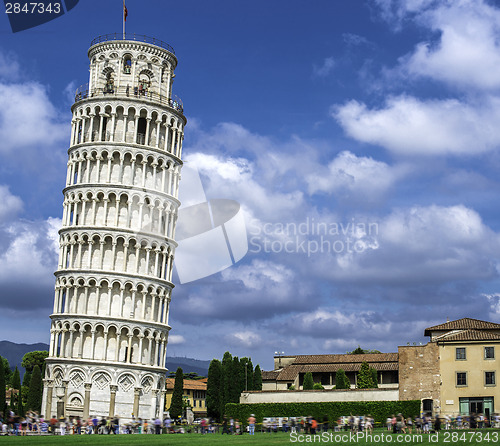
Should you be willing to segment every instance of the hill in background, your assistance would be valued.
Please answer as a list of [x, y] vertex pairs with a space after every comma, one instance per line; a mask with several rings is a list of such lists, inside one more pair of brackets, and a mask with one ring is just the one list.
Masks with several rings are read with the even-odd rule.
[[[24, 374], [24, 370], [21, 366], [23, 356], [27, 353], [33, 351], [45, 350], [48, 351], [49, 345], [44, 343], [28, 344], [19, 344], [8, 341], [0, 341], [0, 356], [4, 357], [8, 360], [11, 367], [13, 369], [17, 366], [20, 372], [21, 380]], [[175, 372], [179, 366], [182, 368], [184, 373], [194, 372], [201, 376], [207, 377], [210, 361], [206, 360], [201, 360], [185, 357], [167, 357], [167, 361], [166, 365], [169, 370]]]

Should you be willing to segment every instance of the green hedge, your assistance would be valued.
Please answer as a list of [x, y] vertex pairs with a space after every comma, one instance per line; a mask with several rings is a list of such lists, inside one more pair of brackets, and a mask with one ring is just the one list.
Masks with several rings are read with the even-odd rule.
[[242, 404], [228, 403], [225, 407], [225, 414], [229, 417], [231, 417], [245, 423], [250, 414], [254, 414], [258, 422], [261, 423], [264, 417], [288, 417], [311, 416], [315, 417], [318, 421], [322, 421], [325, 414], [327, 415], [330, 422], [336, 422], [340, 416], [359, 415], [366, 415], [370, 414], [377, 423], [384, 422], [388, 417], [401, 413], [406, 417], [410, 416], [415, 417], [420, 414], [420, 400], [411, 400], [409, 401], [384, 401], [362, 402], [333, 402], [311, 403], [270, 403]]

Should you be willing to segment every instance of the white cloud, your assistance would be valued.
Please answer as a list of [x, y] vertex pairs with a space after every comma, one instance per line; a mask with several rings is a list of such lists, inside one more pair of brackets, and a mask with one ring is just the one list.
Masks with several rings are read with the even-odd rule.
[[500, 320], [500, 294], [498, 293], [494, 293], [492, 294], [484, 294], [483, 296], [487, 298], [487, 299], [490, 304], [490, 308], [491, 314], [492, 312], [494, 316], [493, 316], [495, 320]]
[[76, 81], [72, 81], [66, 85], [63, 92], [68, 104], [72, 105], [75, 101], [75, 93], [77, 86]]
[[14, 54], [2, 51], [0, 51], [0, 79], [3, 78], [8, 79], [17, 78], [20, 74], [20, 67], [17, 59]]
[[397, 31], [401, 30], [402, 22], [409, 17], [413, 17], [423, 12], [428, 8], [436, 4], [436, 0], [375, 0], [375, 3], [379, 6], [381, 17], [395, 27], [393, 28]]
[[500, 249], [500, 236], [485, 225], [477, 212], [462, 205], [446, 207], [432, 205], [427, 207], [419, 206], [395, 210], [379, 222], [377, 239], [378, 249], [368, 249], [361, 253], [346, 254], [326, 262], [314, 258], [316, 269], [333, 280], [361, 280], [373, 283], [419, 283], [423, 281], [444, 283], [451, 280], [473, 279], [474, 280], [497, 278], [498, 253]]
[[480, 89], [487, 90], [500, 88], [500, 10], [479, 0], [469, 1], [463, 0], [442, 4], [437, 8], [426, 11], [418, 18], [418, 24], [440, 33], [437, 42], [428, 43], [424, 42], [418, 44], [412, 54], [402, 59], [402, 69], [412, 76], [424, 76], [452, 84], [465, 89]]
[[186, 342], [184, 336], [180, 335], [169, 335], [168, 340], [168, 344], [176, 345], [183, 344]]
[[346, 44], [352, 46], [356, 46], [363, 45], [372, 47], [373, 45], [372, 43], [368, 41], [365, 37], [355, 34], [351, 33], [343, 33], [342, 36], [343, 39]]
[[227, 341], [233, 345], [238, 346], [249, 348], [258, 348], [262, 341], [262, 337], [258, 334], [249, 330], [240, 331], [231, 333], [226, 336]]
[[237, 280], [242, 282], [247, 289], [257, 290], [261, 290], [268, 287], [277, 285], [284, 286], [293, 279], [293, 272], [283, 265], [274, 263], [270, 261], [260, 260], [253, 260], [251, 265], [243, 265], [222, 271], [222, 277], [224, 281]]
[[54, 280], [53, 274], [57, 267], [58, 251], [58, 235], [56, 229], [60, 225], [60, 220], [50, 218], [45, 221], [26, 221], [18, 220], [6, 225], [0, 226], [0, 245], [4, 246], [0, 258], [0, 287], [6, 295], [16, 296], [16, 299], [4, 299], [2, 303], [5, 307], [14, 307], [18, 309], [27, 311], [52, 304]]
[[335, 61], [333, 57], [329, 57], [325, 58], [322, 65], [320, 66], [313, 65], [313, 72], [314, 76], [319, 77], [325, 77], [327, 76], [334, 70], [335, 66]]
[[350, 198], [354, 196], [360, 199], [370, 199], [377, 198], [388, 190], [397, 180], [404, 171], [400, 168], [394, 168], [383, 162], [377, 161], [369, 157], [359, 157], [348, 151], [344, 151], [339, 154], [329, 163], [327, 167], [319, 166], [314, 172], [306, 176], [309, 193], [324, 192], [339, 194], [343, 194]]
[[332, 107], [331, 114], [344, 129], [348, 135], [362, 142], [379, 145], [399, 154], [421, 155], [450, 154], [475, 154], [491, 150], [500, 145], [500, 128], [498, 124], [500, 117], [500, 99], [493, 97], [479, 105], [464, 104], [455, 99], [443, 100], [422, 100], [409, 96], [388, 97], [384, 108], [370, 110], [365, 104], [352, 100], [341, 106]]
[[23, 208], [23, 204], [22, 200], [18, 197], [10, 193], [9, 187], [4, 185], [0, 185], [0, 224], [4, 223], [8, 221], [12, 221]]
[[0, 147], [0, 154], [20, 156], [18, 150], [29, 148], [33, 150], [42, 146], [50, 146], [69, 138], [68, 122], [58, 122], [58, 115], [47, 94], [46, 88], [37, 83], [28, 82], [21, 84], [12, 84], [0, 83], [0, 102], [2, 106], [0, 110], [0, 139], [2, 143]]
[[257, 172], [258, 170], [250, 160], [241, 157], [237, 158], [219, 156], [196, 152], [185, 157], [190, 166], [198, 169], [204, 183], [206, 196], [210, 199], [223, 198], [230, 198], [236, 200], [249, 212], [275, 218], [280, 215], [290, 213], [302, 205], [303, 201], [303, 195], [301, 191], [295, 190], [288, 192], [282, 192], [271, 184], [259, 180], [265, 172]]

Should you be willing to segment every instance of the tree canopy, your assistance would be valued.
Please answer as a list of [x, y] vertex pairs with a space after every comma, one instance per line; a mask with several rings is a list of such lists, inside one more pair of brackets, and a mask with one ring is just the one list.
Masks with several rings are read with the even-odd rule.
[[377, 354], [381, 353], [380, 351], [376, 350], [362, 349], [358, 344], [358, 347], [352, 351], [347, 351], [346, 354]]
[[34, 351], [26, 353], [23, 357], [21, 366], [24, 367], [27, 372], [31, 374], [35, 366], [38, 365], [41, 372], [44, 368], [45, 359], [48, 357], [49, 353], [48, 351]]
[[314, 384], [313, 378], [311, 372], [307, 372], [304, 377], [303, 386], [303, 390], [313, 390]]
[[377, 387], [377, 383], [373, 381], [373, 377], [372, 372], [368, 363], [365, 360], [361, 365], [360, 371], [357, 377], [357, 388], [362, 389], [373, 388]]
[[262, 390], [262, 373], [259, 365], [257, 364], [254, 371], [253, 388], [255, 390]]
[[241, 393], [246, 390], [262, 390], [262, 377], [259, 365], [254, 368], [251, 359], [252, 358], [232, 356], [230, 352], [225, 352], [221, 361], [215, 359], [211, 361], [209, 369], [209, 375], [207, 385], [207, 411], [209, 416], [212, 416], [220, 420], [224, 415], [225, 407], [227, 403], [239, 403]]
[[39, 366], [35, 365], [32, 372], [31, 379], [29, 384], [29, 388], [26, 407], [29, 410], [40, 412], [41, 408], [43, 387], [42, 382], [41, 370]]
[[338, 369], [336, 373], [336, 377], [335, 378], [336, 384], [335, 389], [350, 389], [350, 382], [346, 375], [344, 370], [342, 369]]
[[170, 416], [175, 419], [182, 415], [183, 409], [183, 370], [179, 367], [176, 372], [174, 387], [172, 397], [171, 403], [169, 408]]
[[10, 367], [10, 365], [7, 359], [1, 356], [0, 357], [0, 361], [1, 359], [0, 366], [3, 366], [5, 379], [6, 385], [10, 384], [11, 380], [12, 373], [13, 373]]
[[18, 366], [16, 366], [11, 379], [11, 383], [10, 383], [12, 388], [20, 390], [21, 388], [21, 383], [19, 371], [17, 367]]
[[[3, 419], [4, 413], [5, 415], [6, 401], [6, 387], [5, 370], [3, 366], [3, 362], [1, 363], [0, 364], [0, 415]], [[4, 359], [2, 358], [0, 357], [0, 359]]]
[[207, 413], [208, 417], [214, 418], [219, 421], [221, 420], [221, 416], [223, 412], [222, 401], [222, 390], [221, 386], [222, 376], [222, 367], [221, 362], [217, 359], [213, 359], [210, 363], [208, 371], [206, 401]]

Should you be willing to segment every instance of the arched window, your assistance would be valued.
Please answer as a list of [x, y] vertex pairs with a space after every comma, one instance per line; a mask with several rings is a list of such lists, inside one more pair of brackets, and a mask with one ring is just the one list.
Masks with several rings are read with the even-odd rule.
[[139, 75], [138, 84], [138, 91], [139, 95], [147, 95], [149, 89], [151, 85], [151, 78], [149, 74], [145, 72], [141, 72]]
[[104, 89], [104, 93], [114, 93], [114, 77], [112, 72], [108, 72], [106, 75], [106, 84]]
[[139, 144], [144, 145], [145, 143], [145, 135], [147, 126], [147, 122], [145, 118], [141, 117], [138, 121], [137, 135], [137, 139], [136, 143]]
[[126, 74], [130, 74], [131, 72], [132, 63], [132, 59], [131, 55], [127, 55], [124, 57], [123, 72]]

